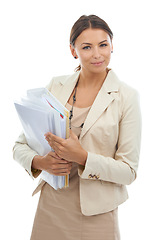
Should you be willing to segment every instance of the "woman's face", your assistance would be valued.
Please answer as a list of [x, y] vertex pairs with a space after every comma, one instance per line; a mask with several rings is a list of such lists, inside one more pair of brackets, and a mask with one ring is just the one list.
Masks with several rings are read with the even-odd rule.
[[91, 73], [100, 73], [104, 71], [106, 71], [106, 69], [109, 64], [111, 56], [111, 52], [113, 48], [109, 35], [103, 30], [101, 29], [91, 29], [91, 28], [83, 31], [76, 40], [75, 43], [75, 47], [71, 46], [70, 45], [71, 49], [72, 55], [78, 57], [80, 61], [82, 71], [88, 71]]

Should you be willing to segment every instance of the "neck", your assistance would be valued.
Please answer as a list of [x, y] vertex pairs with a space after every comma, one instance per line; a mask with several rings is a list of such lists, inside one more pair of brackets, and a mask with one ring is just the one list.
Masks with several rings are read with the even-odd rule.
[[78, 82], [79, 87], [86, 87], [84, 88], [91, 87], [98, 87], [102, 85], [108, 73], [108, 69], [103, 72], [99, 73], [94, 73], [86, 72], [82, 70], [81, 71], [80, 75], [79, 84]]

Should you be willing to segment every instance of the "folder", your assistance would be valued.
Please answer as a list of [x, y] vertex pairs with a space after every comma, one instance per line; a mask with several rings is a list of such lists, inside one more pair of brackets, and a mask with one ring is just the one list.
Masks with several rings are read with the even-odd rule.
[[[24, 98], [23, 96], [20, 101], [15, 101], [14, 104], [23, 128], [23, 131], [25, 135], [28, 145], [40, 155], [42, 156], [46, 155], [49, 151], [53, 151], [52, 149], [46, 140], [44, 134], [48, 132], [51, 132], [56, 135], [64, 139], [69, 137], [69, 111], [45, 88], [37, 88], [33, 89], [27, 90], [27, 94]], [[40, 177], [44, 180], [51, 186], [55, 189], [61, 188], [69, 186], [69, 175], [63, 176], [56, 176], [47, 172], [43, 170], [41, 173]]]

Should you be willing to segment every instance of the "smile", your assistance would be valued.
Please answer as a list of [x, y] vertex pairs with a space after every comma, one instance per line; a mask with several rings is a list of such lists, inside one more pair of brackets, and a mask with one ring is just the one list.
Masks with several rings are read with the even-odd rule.
[[99, 66], [103, 64], [105, 62], [103, 61], [99, 62], [92, 63], [92, 65], [97, 66]]

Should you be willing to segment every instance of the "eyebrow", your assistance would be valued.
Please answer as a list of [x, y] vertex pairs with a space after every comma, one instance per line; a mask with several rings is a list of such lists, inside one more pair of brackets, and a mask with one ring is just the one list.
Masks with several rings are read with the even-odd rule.
[[[105, 42], [108, 42], [108, 40], [104, 40], [99, 43], [100, 44], [101, 44]], [[81, 45], [85, 44], [86, 45], [93, 45], [90, 43], [82, 43]]]

